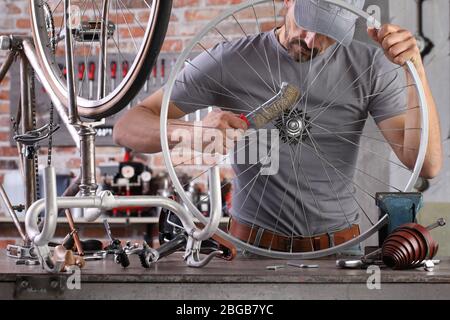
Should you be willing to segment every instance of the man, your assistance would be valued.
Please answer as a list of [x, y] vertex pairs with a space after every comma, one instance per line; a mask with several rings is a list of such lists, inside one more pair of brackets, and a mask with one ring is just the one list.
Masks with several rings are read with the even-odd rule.
[[[222, 131], [225, 138], [227, 129], [248, 130], [247, 123], [237, 116], [245, 110], [250, 111], [271, 98], [279, 89], [283, 81], [299, 88], [303, 98], [296, 109], [298, 118], [305, 121], [300, 141], [287, 138], [279, 145], [279, 172], [271, 177], [260, 175], [261, 166], [233, 164], [237, 178], [233, 185], [232, 221], [229, 232], [243, 241], [278, 251], [303, 251], [320, 250], [345, 242], [359, 235], [359, 210], [348, 184], [354, 176], [358, 150], [359, 135], [344, 136], [347, 141], [329, 132], [338, 127], [343, 131], [357, 132], [362, 130], [368, 114], [372, 116], [400, 161], [409, 168], [414, 166], [419, 139], [418, 134], [406, 129], [420, 127], [420, 118], [413, 95], [400, 94], [404, 85], [398, 72], [408, 59], [414, 63], [424, 86], [430, 117], [429, 146], [421, 175], [431, 179], [440, 171], [442, 159], [439, 119], [416, 41], [410, 32], [397, 26], [386, 24], [379, 30], [369, 29], [368, 34], [381, 48], [353, 41], [355, 15], [317, 0], [284, 0], [286, 14], [283, 26], [270, 31], [233, 41], [225, 41], [194, 59], [180, 74], [171, 95], [168, 132], [169, 137], [180, 127], [189, 128], [180, 118], [206, 105], [217, 106], [222, 109], [209, 113], [203, 120], [203, 127]], [[114, 137], [117, 143], [141, 152], [157, 152], [161, 150], [159, 120], [163, 91], [160, 90], [122, 116], [115, 126]], [[362, 9], [365, 0], [345, 0]], [[275, 128], [274, 123], [269, 123], [267, 129]]]

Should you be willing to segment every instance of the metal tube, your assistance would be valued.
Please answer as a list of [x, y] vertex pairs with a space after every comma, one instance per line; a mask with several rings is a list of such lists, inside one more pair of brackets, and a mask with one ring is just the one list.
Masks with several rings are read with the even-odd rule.
[[2, 199], [6, 209], [8, 213], [11, 217], [21, 237], [25, 243], [28, 242], [28, 239], [22, 228], [20, 224], [20, 222], [16, 214], [14, 209], [13, 209], [9, 199], [4, 189], [2, 184], [0, 184], [0, 198]]
[[73, 62], [72, 41], [72, 36], [70, 16], [70, 0], [64, 0], [64, 13], [65, 35], [65, 48], [66, 50], [65, 55], [67, 75], [67, 87], [68, 107], [69, 115], [68, 117], [70, 124], [74, 125], [80, 123], [78, 115], [76, 98], [75, 91], [75, 86]]
[[[96, 208], [106, 210], [124, 206], [135, 207], [163, 207], [175, 213], [180, 219], [187, 233], [197, 240], [204, 240], [204, 234], [196, 228], [191, 215], [186, 211], [182, 205], [168, 198], [153, 196], [141, 196], [115, 197], [108, 191], [103, 191], [99, 196], [91, 197], [60, 197], [56, 198], [56, 202], [57, 208]], [[25, 225], [28, 236], [36, 245], [41, 246], [45, 245], [53, 238], [56, 227], [57, 220], [57, 216], [56, 212], [46, 213], [45, 218], [44, 229], [40, 232], [37, 222], [39, 214], [45, 209], [46, 204], [44, 199], [40, 199], [34, 203], [26, 212]], [[49, 207], [52, 208], [53, 203], [49, 203]]]
[[83, 196], [91, 196], [95, 195], [98, 187], [96, 183], [96, 177], [95, 154], [95, 137], [96, 133], [95, 129], [89, 126], [81, 125], [78, 132], [80, 139], [80, 145], [81, 165], [80, 169], [81, 176], [80, 191]]
[[99, 60], [98, 85], [98, 100], [102, 99], [106, 94], [106, 79], [107, 47], [108, 25], [109, 0], [103, 0], [103, 4], [101, 26], [101, 34]]
[[2, 65], [0, 69], [0, 83], [2, 82], [6, 74], [9, 70], [10, 67], [14, 61], [15, 55], [16, 57], [16, 52], [12, 51], [10, 51], [7, 56], [6, 59]]
[[[20, 61], [21, 105], [20, 104], [21, 112], [21, 131], [24, 133], [34, 129], [33, 126], [33, 115], [31, 103], [32, 103], [32, 99], [30, 99], [30, 82], [29, 65], [27, 60], [23, 56]], [[26, 152], [25, 150], [21, 150], [23, 161], [23, 171], [24, 187], [25, 208], [29, 208], [32, 203], [36, 201], [36, 170], [34, 157], [23, 157]]]
[[30, 64], [34, 70], [46, 92], [50, 98], [61, 120], [64, 124], [69, 132], [77, 148], [79, 149], [80, 145], [78, 134], [76, 130], [70, 123], [67, 113], [66, 109], [61, 102], [54, 92], [38, 61], [36, 52], [34, 47], [32, 43], [28, 39], [24, 39], [22, 43], [23, 45], [23, 50]]
[[216, 166], [209, 169], [209, 175], [210, 209], [210, 215], [208, 223], [202, 230], [200, 235], [197, 236], [203, 240], [207, 239], [213, 236], [217, 230], [219, 226], [220, 221], [222, 214], [221, 184], [220, 179], [219, 168], [220, 167]]

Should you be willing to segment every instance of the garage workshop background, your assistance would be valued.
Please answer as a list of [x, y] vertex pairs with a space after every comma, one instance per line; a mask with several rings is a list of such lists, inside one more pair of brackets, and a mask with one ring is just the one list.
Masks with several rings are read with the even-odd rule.
[[[445, 154], [445, 165], [439, 177], [431, 181], [431, 188], [423, 194], [426, 204], [420, 216], [421, 221], [424, 225], [440, 216], [450, 220], [450, 144], [449, 140], [450, 130], [450, 62], [449, 58], [450, 48], [450, 5], [448, 0], [425, 0], [424, 5], [424, 32], [433, 42], [435, 46], [432, 52], [426, 57], [425, 62], [432, 89], [440, 112]], [[167, 55], [166, 67], [167, 65], [166, 78], [170, 68], [170, 64], [183, 49], [193, 35], [197, 32], [209, 21], [231, 5], [243, 2], [239, 0], [174, 0], [171, 20], [166, 39], [163, 46], [161, 56]], [[16, 191], [12, 199], [19, 203], [23, 197], [20, 191], [17, 148], [10, 143], [10, 112], [14, 106], [11, 98], [14, 94], [11, 90], [12, 79], [8, 76], [0, 87], [0, 181], [5, 181], [5, 187], [9, 193]], [[0, 0], [0, 34], [29, 34], [28, 0]], [[390, 21], [408, 28], [415, 33], [417, 29], [416, 0], [373, 0], [365, 3], [370, 4], [378, 4], [382, 9], [384, 22]], [[69, 146], [54, 147], [53, 162], [59, 174], [77, 174], [80, 164], [78, 150]], [[123, 148], [109, 146], [98, 146], [97, 151], [97, 164], [116, 163], [123, 159]], [[143, 156], [143, 160], [154, 172], [165, 171], [161, 155]], [[450, 254], [450, 245], [442, 240], [450, 235], [443, 230], [436, 239], [440, 244], [440, 254]], [[3, 232], [6, 227], [0, 227], [0, 241], [11, 236], [14, 232]], [[0, 208], [0, 225], [7, 223], [4, 209]], [[4, 61], [5, 52], [0, 52], [0, 63]], [[380, 174], [388, 174], [385, 168], [380, 168]], [[364, 165], [379, 166], [376, 161]], [[265, 16], [270, 16], [272, 12], [270, 6]], [[41, 157], [42, 165], [46, 159]], [[264, 11], [257, 14], [264, 16]], [[45, 147], [41, 152], [46, 152]], [[226, 175], [233, 174], [229, 171]]]

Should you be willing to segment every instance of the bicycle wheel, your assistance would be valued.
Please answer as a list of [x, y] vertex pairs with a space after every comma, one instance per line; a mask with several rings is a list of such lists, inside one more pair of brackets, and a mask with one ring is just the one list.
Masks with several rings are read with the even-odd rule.
[[[93, 119], [98, 119], [109, 116], [121, 110], [130, 102], [143, 86], [157, 58], [165, 36], [170, 17], [172, 0], [77, 0], [71, 2], [71, 29], [73, 37], [72, 46], [74, 66], [75, 90], [78, 108], [80, 116]], [[63, 104], [68, 104], [65, 74], [65, 47], [64, 42], [65, 34], [63, 12], [63, 0], [31, 0], [30, 5], [31, 25], [36, 48], [43, 69], [53, 89]], [[101, 21], [108, 21], [104, 25]]]
[[[342, 72], [336, 72], [337, 52], [343, 52], [342, 41], [336, 43], [314, 59], [285, 65], [281, 61], [290, 61], [280, 45], [256, 47], [253, 41], [273, 37], [270, 43], [278, 43], [272, 30], [283, 21], [278, 15], [279, 8], [273, 0], [255, 0], [246, 2], [229, 9], [210, 23], [193, 39], [179, 58], [166, 85], [161, 116], [161, 141], [165, 163], [177, 192], [194, 217], [205, 223], [207, 219], [199, 210], [198, 201], [193, 201], [185, 187], [194, 183], [205, 183], [209, 168], [219, 165], [223, 175], [233, 182], [232, 217], [242, 223], [282, 235], [290, 240], [284, 250], [272, 246], [272, 241], [264, 246], [253, 245], [258, 235], [250, 233], [247, 239], [238, 238], [219, 230], [218, 234], [243, 249], [257, 254], [275, 258], [296, 259], [318, 258], [350, 249], [373, 236], [388, 219], [387, 215], [379, 217], [375, 202], [376, 192], [405, 192], [411, 190], [421, 171], [428, 143], [428, 112], [423, 87], [413, 64], [409, 62], [404, 67], [388, 63], [379, 66], [375, 58], [364, 63], [355, 59], [343, 66]], [[191, 133], [182, 130], [195, 125], [188, 121], [179, 124], [180, 130], [176, 137], [168, 135], [168, 109], [171, 102], [185, 110], [196, 111], [196, 119], [200, 119], [198, 110], [216, 107], [236, 113], [247, 113], [266, 102], [280, 90], [284, 81], [299, 87], [300, 97], [292, 108], [267, 124], [264, 128], [251, 132], [234, 146], [232, 156], [219, 157], [213, 154], [189, 153], [181, 143], [179, 148], [172, 142]], [[292, 245], [295, 237], [302, 236], [313, 242], [314, 237], [350, 227], [357, 223], [361, 229], [360, 235], [342, 244], [332, 244], [329, 248], [319, 249], [311, 242], [311, 252], [296, 252]], [[357, 15], [356, 27], [367, 28], [367, 24], [380, 25], [377, 21], [362, 10], [351, 7], [339, 0], [321, 0], [335, 6], [336, 11]], [[375, 125], [382, 121], [407, 114], [415, 116], [416, 123], [405, 128], [386, 128]], [[390, 133], [400, 131], [419, 137], [420, 144], [413, 148], [385, 140]], [[415, 156], [414, 163], [403, 164], [392, 151], [397, 148], [409, 149]], [[395, 109], [385, 110], [377, 109], [378, 101], [395, 101]], [[366, 48], [375, 48], [356, 43], [353, 55], [361, 56]], [[274, 161], [275, 153], [278, 157], [280, 170], [266, 170]], [[236, 49], [231, 53], [215, 56], [225, 45]], [[196, 172], [187, 184], [179, 178], [187, 171], [192, 174]], [[262, 135], [263, 130], [274, 132], [275, 139]], [[193, 82], [190, 92], [182, 92], [188, 81]], [[353, 113], [351, 105], [365, 108], [361, 112]], [[242, 149], [247, 151], [239, 163], [239, 153]], [[257, 154], [259, 158], [251, 160], [251, 154]], [[220, 72], [210, 73], [216, 67]], [[246, 59], [249, 51], [253, 58]], [[333, 18], [328, 27], [333, 28]], [[202, 77], [208, 81], [198, 82]], [[386, 58], [381, 54], [378, 59]]]

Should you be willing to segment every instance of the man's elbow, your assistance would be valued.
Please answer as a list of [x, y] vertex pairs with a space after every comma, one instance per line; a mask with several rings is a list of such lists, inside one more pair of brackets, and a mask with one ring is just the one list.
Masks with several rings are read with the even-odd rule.
[[123, 123], [122, 122], [120, 118], [116, 123], [113, 128], [113, 141], [116, 145], [124, 147], [124, 132], [125, 132]]
[[441, 170], [443, 165], [442, 161], [444, 160], [440, 159], [432, 162], [425, 163], [421, 171], [420, 177], [427, 179], [432, 179], [436, 177], [437, 177]]

